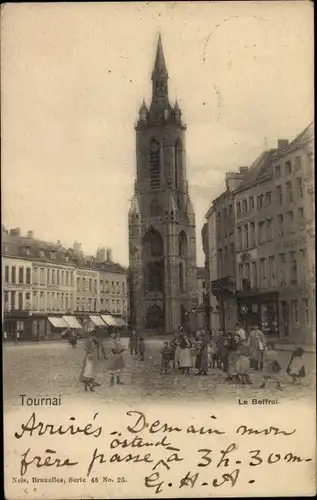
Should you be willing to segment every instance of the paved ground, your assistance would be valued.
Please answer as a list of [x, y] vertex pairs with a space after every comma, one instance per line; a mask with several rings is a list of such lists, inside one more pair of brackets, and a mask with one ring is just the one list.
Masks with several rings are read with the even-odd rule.
[[[259, 389], [261, 375], [257, 373], [252, 374], [253, 385], [245, 388], [230, 383], [225, 380], [226, 376], [219, 370], [212, 370], [206, 378], [193, 375], [182, 375], [176, 371], [167, 375], [160, 375], [160, 356], [159, 352], [163, 342], [158, 339], [147, 340], [145, 362], [140, 362], [136, 356], [131, 356], [127, 350], [125, 354], [126, 366], [123, 376], [124, 386], [110, 387], [106, 361], [100, 361], [98, 380], [103, 385], [96, 389], [96, 393], [86, 393], [85, 397], [93, 399], [100, 399], [104, 402], [122, 401], [134, 403], [141, 400], [178, 400], [182, 399], [199, 400], [231, 400], [236, 402], [238, 397], [255, 398], [277, 397], [295, 400], [313, 398], [315, 383], [315, 355], [310, 353], [305, 354], [307, 376], [301, 386], [293, 387], [285, 374], [283, 386], [285, 391], [281, 392], [273, 388]], [[51, 342], [53, 343], [4, 345], [4, 399], [9, 406], [20, 405], [19, 394], [26, 394], [30, 396], [51, 396], [59, 394], [63, 396], [80, 397], [84, 396], [82, 384], [79, 383], [78, 378], [84, 355], [83, 343], [79, 343], [76, 349], [72, 349], [68, 342]], [[291, 355], [287, 352], [279, 352], [280, 360], [284, 367], [289, 360]], [[123, 343], [127, 346], [127, 339], [123, 339]]]

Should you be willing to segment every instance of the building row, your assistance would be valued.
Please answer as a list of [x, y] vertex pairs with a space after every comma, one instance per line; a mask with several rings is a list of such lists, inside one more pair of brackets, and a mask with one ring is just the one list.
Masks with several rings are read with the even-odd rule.
[[[243, 321], [247, 327], [258, 322], [266, 334], [292, 342], [311, 343], [315, 335], [315, 258], [314, 167], [314, 129], [311, 123], [294, 141], [279, 140], [276, 148], [264, 151], [249, 167], [240, 167], [239, 171], [226, 174], [226, 190], [214, 200], [206, 215], [206, 220], [202, 232], [203, 249], [205, 256], [205, 266], [207, 309], [207, 326], [224, 330], [233, 330], [237, 321]], [[220, 314], [214, 318], [213, 313], [218, 306]]]
[[59, 241], [55, 244], [36, 239], [32, 231], [28, 232], [26, 236], [22, 236], [19, 227], [8, 231], [2, 228], [2, 296], [4, 329], [8, 335], [15, 335], [18, 331], [21, 337], [30, 338], [39, 338], [50, 337], [58, 329], [77, 328], [88, 330], [96, 326], [124, 326], [128, 319], [128, 301], [127, 270], [120, 265], [112, 261], [111, 249], [100, 248], [93, 257], [83, 254], [80, 243], [75, 242], [72, 248], [65, 248]]

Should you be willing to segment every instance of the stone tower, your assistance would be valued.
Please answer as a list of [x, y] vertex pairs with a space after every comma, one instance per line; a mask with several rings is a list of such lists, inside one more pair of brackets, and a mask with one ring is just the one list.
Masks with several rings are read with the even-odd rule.
[[129, 237], [131, 324], [139, 331], [147, 330], [171, 333], [182, 325], [188, 330], [191, 326], [191, 312], [197, 301], [195, 217], [189, 194], [186, 176], [185, 127], [182, 121], [182, 114], [177, 101], [173, 108], [169, 102], [168, 89], [168, 75], [161, 40], [159, 36], [152, 78], [152, 100], [149, 109], [143, 100], [136, 126], [136, 178], [133, 196], [129, 213]]

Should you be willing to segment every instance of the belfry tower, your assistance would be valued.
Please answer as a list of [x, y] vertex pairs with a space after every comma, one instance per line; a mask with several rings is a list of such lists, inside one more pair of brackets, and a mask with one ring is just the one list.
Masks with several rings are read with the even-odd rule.
[[189, 195], [186, 173], [185, 133], [186, 127], [183, 123], [181, 110], [177, 102], [172, 107], [169, 101], [168, 90], [168, 75], [161, 40], [159, 36], [152, 78], [152, 101], [148, 109], [144, 100], [141, 106], [136, 127], [136, 180], [129, 215], [130, 300], [131, 320], [133, 327], [140, 331], [149, 330], [170, 333], [182, 326], [190, 328], [190, 314], [197, 300], [195, 217], [193, 208]]

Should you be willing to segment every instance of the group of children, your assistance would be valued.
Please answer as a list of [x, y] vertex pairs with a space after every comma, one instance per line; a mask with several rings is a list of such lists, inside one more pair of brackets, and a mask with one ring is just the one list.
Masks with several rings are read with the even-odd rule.
[[[220, 337], [216, 340], [210, 337], [206, 346], [206, 350], [208, 357], [208, 369], [213, 369], [217, 368], [227, 373], [228, 379], [242, 385], [252, 384], [250, 372], [252, 368], [261, 372], [262, 378], [260, 384], [260, 388], [264, 388], [269, 384], [274, 384], [278, 390], [282, 390], [281, 381], [284, 371], [281, 365], [277, 352], [274, 348], [274, 343], [270, 342], [264, 343], [261, 337], [258, 352], [255, 356], [250, 346], [251, 344], [244, 331], [243, 333], [238, 327], [237, 332], [224, 338]], [[299, 384], [306, 375], [305, 367], [303, 357], [305, 351], [301, 348], [295, 348], [291, 353], [290, 359], [286, 367], [285, 372], [291, 379], [293, 384]], [[173, 350], [173, 344], [174, 340], [170, 342], [165, 341], [161, 353], [161, 374], [166, 374], [170, 372], [172, 367], [177, 368], [175, 365], [175, 350]], [[193, 365], [192, 372], [199, 374], [204, 374]], [[201, 345], [201, 336], [197, 336], [200, 340], [196, 341], [196, 345]], [[191, 344], [194, 350], [195, 341]]]

